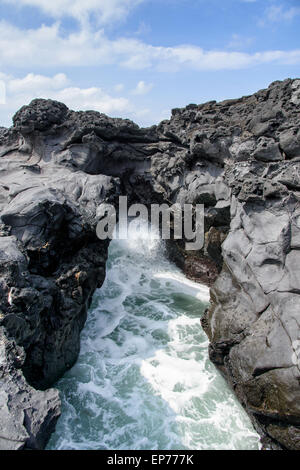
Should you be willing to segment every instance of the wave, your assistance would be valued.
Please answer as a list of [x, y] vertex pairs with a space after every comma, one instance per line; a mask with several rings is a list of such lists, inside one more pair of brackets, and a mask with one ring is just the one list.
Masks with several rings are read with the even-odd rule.
[[209, 294], [208, 288], [188, 280], [164, 255], [163, 244], [145, 227], [130, 236], [130, 240], [115, 240], [111, 242], [105, 283], [95, 294], [86, 325], [82, 333], [80, 354], [77, 364], [56, 384], [61, 392], [63, 411], [56, 430], [47, 449], [104, 449], [125, 450], [220, 449], [259, 449], [259, 437], [254, 430], [248, 417], [223, 379], [208, 358], [208, 340], [201, 327], [200, 318], [208, 304]]

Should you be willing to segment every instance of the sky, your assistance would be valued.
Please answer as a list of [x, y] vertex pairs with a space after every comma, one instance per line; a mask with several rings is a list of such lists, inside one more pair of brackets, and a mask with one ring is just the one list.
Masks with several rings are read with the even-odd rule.
[[267, 87], [272, 81], [300, 77], [300, 0], [0, 0], [0, 126], [10, 127], [14, 113], [23, 105], [35, 98], [49, 98], [64, 102], [70, 109], [79, 110], [93, 109], [112, 116], [132, 119], [141, 126], [152, 125], [170, 117], [171, 109], [195, 103], [233, 98], [251, 94], [258, 90]]

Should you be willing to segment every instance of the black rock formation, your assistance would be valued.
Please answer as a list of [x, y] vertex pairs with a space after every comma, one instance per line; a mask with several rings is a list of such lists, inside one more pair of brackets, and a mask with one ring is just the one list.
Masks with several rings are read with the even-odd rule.
[[188, 276], [211, 286], [211, 304], [201, 322], [210, 340], [210, 356], [229, 382], [268, 446], [273, 448], [300, 449], [300, 358], [297, 359], [300, 318], [300, 80], [276, 82], [252, 96], [220, 103], [212, 102], [173, 110], [171, 119], [148, 129], [141, 129], [129, 120], [113, 119], [96, 112], [72, 112], [63, 104], [48, 100], [35, 100], [15, 115], [13, 128], [0, 129], [0, 421], [5, 424], [0, 434], [0, 449], [43, 448], [55, 426], [60, 406], [57, 391], [48, 388], [75, 362], [79, 351], [79, 337], [94, 290], [103, 284], [108, 244], [97, 239], [95, 230], [99, 217], [98, 208], [101, 202], [116, 204], [119, 195], [128, 195], [131, 201], [205, 204], [205, 246], [200, 252], [186, 252], [182, 243], [172, 241], [168, 243], [169, 254]]

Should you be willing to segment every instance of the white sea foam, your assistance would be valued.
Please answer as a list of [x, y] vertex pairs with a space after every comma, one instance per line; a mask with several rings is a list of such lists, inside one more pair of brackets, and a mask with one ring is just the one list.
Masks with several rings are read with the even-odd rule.
[[255, 449], [259, 447], [257, 435], [244, 411], [207, 357], [208, 340], [201, 328], [200, 319], [209, 299], [208, 289], [185, 278], [182, 273], [164, 258], [159, 241], [149, 237], [149, 230], [144, 230], [128, 241], [115, 241], [111, 243], [106, 280], [102, 288], [96, 292], [85, 329], [82, 334], [81, 351], [78, 362], [58, 384], [62, 394], [63, 410], [56, 432], [50, 441], [49, 448], [55, 449]]
[[154, 274], [154, 278], [161, 279], [171, 282], [173, 286], [186, 294], [192, 295], [203, 302], [209, 302], [210, 296], [209, 292], [209, 288], [204, 285], [199, 284], [188, 279], [180, 272], [159, 272]]

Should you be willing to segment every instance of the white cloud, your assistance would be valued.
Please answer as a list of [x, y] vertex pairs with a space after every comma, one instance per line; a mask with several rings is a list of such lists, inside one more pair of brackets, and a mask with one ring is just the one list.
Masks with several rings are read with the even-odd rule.
[[[140, 125], [147, 126], [157, 123], [169, 116], [171, 112], [162, 112], [158, 109], [150, 109], [141, 107], [125, 97], [116, 96], [112, 96], [98, 87], [83, 88], [72, 86], [71, 80], [64, 74], [60, 73], [53, 76], [38, 75], [31, 73], [21, 78], [17, 78], [0, 72], [0, 126], [10, 127], [11, 123], [11, 118], [20, 107], [30, 103], [32, 99], [38, 98], [53, 99], [64, 103], [71, 109], [76, 110], [95, 110], [113, 116], [129, 118], [135, 121]], [[6, 92], [6, 101], [1, 99], [1, 85]]]
[[102, 30], [93, 33], [88, 27], [82, 28], [79, 32], [71, 33], [67, 36], [61, 36], [58, 23], [33, 30], [22, 30], [3, 21], [0, 24], [0, 63], [4, 66], [22, 67], [31, 68], [37, 67], [98, 66], [112, 64], [127, 68], [138, 70], [150, 68], [168, 71], [178, 71], [184, 67], [195, 70], [220, 70], [239, 69], [264, 64], [276, 63], [281, 64], [300, 64], [300, 49], [288, 51], [268, 51], [249, 54], [235, 51], [206, 51], [199, 47], [191, 45], [184, 45], [173, 47], [165, 47], [153, 46], [139, 40], [130, 38], [121, 38], [111, 41]]
[[152, 82], [148, 84], [143, 81], [139, 81], [136, 87], [132, 92], [132, 94], [137, 95], [144, 95], [148, 93], [152, 90], [153, 86]]
[[0, 105], [2, 105], [6, 103], [6, 86], [4, 81], [2, 80], [0, 80]]
[[248, 37], [244, 37], [240, 35], [236, 34], [232, 34], [231, 40], [228, 44], [227, 46], [229, 49], [233, 49], [237, 50], [242, 49], [249, 46], [250, 45], [254, 42], [254, 38]]
[[76, 87], [70, 87], [58, 91], [49, 96], [51, 98], [65, 103], [69, 107], [76, 110], [94, 110], [109, 114], [113, 114], [125, 111], [130, 108], [128, 99], [121, 97], [116, 98], [109, 95], [102, 91], [100, 88], [94, 87], [83, 89]]
[[290, 51], [269, 51], [253, 53], [253, 54], [238, 52], [210, 51], [205, 51], [199, 48], [192, 46], [180, 46], [182, 47], [173, 48], [171, 52], [174, 60], [180, 64], [200, 70], [213, 70], [238, 69], [245, 68], [262, 64], [276, 63], [285, 64], [291, 64], [300, 63], [300, 50]]
[[124, 84], [121, 83], [114, 86], [114, 91], [118, 93], [122, 92], [124, 89]]
[[10, 126], [10, 117], [22, 106], [29, 103], [33, 98], [44, 98], [57, 100], [65, 103], [70, 109], [79, 110], [94, 110], [108, 114], [115, 115], [134, 113], [134, 108], [127, 98], [121, 97], [114, 97], [108, 94], [99, 87], [83, 88], [70, 86], [70, 81], [65, 74], [58, 74], [52, 77], [42, 76], [31, 73], [20, 79], [8, 75], [0, 74], [0, 79], [6, 86], [6, 104], [0, 105], [0, 125]]
[[13, 5], [20, 7], [25, 6], [31, 6], [39, 8], [47, 14], [55, 18], [60, 18], [64, 16], [71, 16], [82, 22], [88, 18], [89, 14], [93, 12], [102, 23], [105, 23], [122, 19], [127, 15], [129, 11], [145, 0], [1, 0], [2, 3]]
[[139, 36], [147, 34], [151, 32], [151, 26], [143, 21], [141, 21], [138, 28], [135, 32], [134, 35]]
[[271, 5], [271, 6], [267, 8], [265, 12], [266, 18], [261, 21], [261, 24], [265, 24], [265, 21], [272, 22], [276, 22], [289, 21], [293, 20], [296, 16], [300, 15], [300, 7], [294, 7], [286, 8], [282, 5]]
[[38, 75], [30, 73], [22, 79], [12, 79], [8, 80], [8, 91], [12, 94], [22, 93], [27, 92], [31, 93], [33, 92], [37, 94], [42, 93], [46, 90], [49, 91], [58, 90], [68, 85], [69, 81], [65, 74], [61, 73], [56, 75], [52, 77], [47, 77], [42, 75]]

